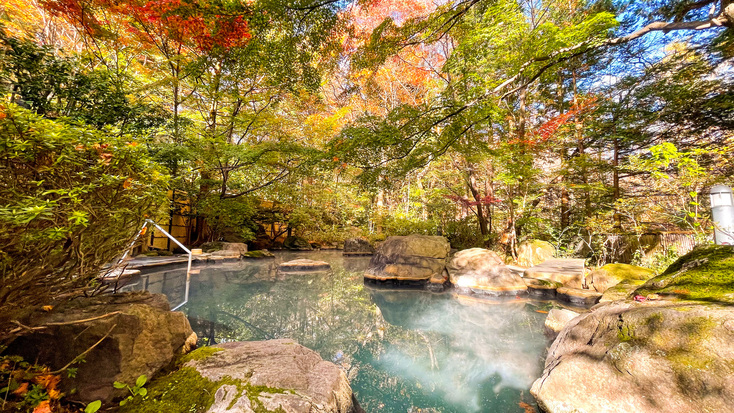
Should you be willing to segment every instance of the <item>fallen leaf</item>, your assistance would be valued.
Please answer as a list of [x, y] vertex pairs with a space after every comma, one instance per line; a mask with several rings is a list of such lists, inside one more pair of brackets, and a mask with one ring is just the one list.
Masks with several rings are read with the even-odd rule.
[[52, 413], [52, 412], [49, 401], [48, 400], [44, 400], [38, 405], [37, 405], [33, 411], [33, 413]]
[[25, 382], [22, 382], [19, 387], [15, 390], [13, 392], [14, 395], [21, 396], [25, 395], [28, 391], [28, 389], [29, 383]]
[[45, 305], [41, 307], [43, 308], [42, 309], [47, 312], [48, 312], [52, 311], [53, 307], [54, 306], [49, 305]]
[[537, 313], [548, 314], [548, 311], [538, 310], [536, 310]]
[[524, 402], [519, 402], [519, 407], [523, 408], [525, 412], [526, 413], [536, 413], [536, 411], [534, 407]]

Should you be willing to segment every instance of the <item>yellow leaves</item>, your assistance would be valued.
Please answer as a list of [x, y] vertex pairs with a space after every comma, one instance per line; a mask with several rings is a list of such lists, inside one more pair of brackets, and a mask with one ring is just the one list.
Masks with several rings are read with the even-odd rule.
[[51, 390], [55, 390], [60, 381], [60, 376], [48, 374], [40, 375], [33, 380], [39, 385], [50, 391]]
[[127, 178], [123, 183], [123, 185], [122, 185], [124, 189], [128, 189], [132, 187], [133, 180], [131, 178]]
[[42, 310], [48, 312], [52, 311], [53, 310], [53, 306], [49, 305], [44, 305], [43, 307], [42, 305]]

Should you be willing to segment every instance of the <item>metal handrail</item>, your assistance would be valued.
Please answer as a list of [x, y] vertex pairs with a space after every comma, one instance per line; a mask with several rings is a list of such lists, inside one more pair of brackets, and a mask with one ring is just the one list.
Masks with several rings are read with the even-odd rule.
[[118, 262], [119, 265], [127, 256], [129, 252], [137, 241], [139, 237], [143, 234], [147, 224], [151, 224], [165, 235], [181, 248], [189, 255], [186, 275], [186, 280], [184, 301], [172, 309], [171, 311], [175, 311], [181, 307], [188, 303], [190, 284], [190, 277], [192, 261], [192, 252], [174, 237], [152, 220], [146, 218], [140, 230], [136, 235], [128, 248]]

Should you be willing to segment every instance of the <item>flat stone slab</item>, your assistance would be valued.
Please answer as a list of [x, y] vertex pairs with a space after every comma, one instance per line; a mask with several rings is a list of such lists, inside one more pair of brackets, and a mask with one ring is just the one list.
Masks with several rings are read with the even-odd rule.
[[557, 298], [575, 305], [589, 307], [594, 305], [599, 302], [602, 294], [594, 290], [569, 288], [565, 287], [561, 287], [557, 289]]
[[566, 287], [577, 288], [582, 288], [585, 276], [585, 259], [549, 259], [543, 263], [527, 269], [523, 273], [524, 277], [549, 280], [561, 283]]
[[283, 263], [278, 266], [278, 270], [284, 272], [306, 272], [323, 271], [330, 270], [332, 266], [328, 263], [323, 261], [317, 261], [305, 259], [298, 259]]

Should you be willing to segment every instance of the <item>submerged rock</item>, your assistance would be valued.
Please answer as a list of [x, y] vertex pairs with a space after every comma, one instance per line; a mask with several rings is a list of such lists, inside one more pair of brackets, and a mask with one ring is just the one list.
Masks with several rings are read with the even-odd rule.
[[49, 365], [54, 370], [62, 367], [99, 342], [84, 358], [86, 362], [73, 365], [77, 370], [75, 377], [62, 380], [62, 390], [68, 394], [73, 388], [77, 392], [68, 398], [87, 403], [98, 399], [108, 403], [112, 398], [125, 395], [127, 390], [113, 389], [114, 380], [132, 385], [140, 375], [152, 376], [171, 363], [176, 356], [190, 350], [196, 343], [196, 336], [182, 312], [172, 312], [164, 295], [137, 292], [77, 299], [55, 307], [52, 311], [34, 315], [24, 324], [47, 327], [18, 338], [6, 350], [6, 354], [18, 354], [26, 359]]
[[327, 262], [321, 261], [317, 261], [305, 259], [298, 259], [282, 263], [278, 266], [278, 270], [284, 272], [309, 272], [326, 271], [331, 269], [331, 265]]
[[616, 264], [608, 264], [596, 269], [586, 276], [587, 285], [598, 292], [603, 293], [610, 288], [622, 282], [644, 282], [655, 276], [655, 272], [647, 268], [626, 264], [614, 263]]
[[534, 383], [531, 391], [544, 411], [552, 413], [569, 412], [606, 412], [675, 413], [731, 411], [734, 399], [734, 307], [662, 301], [651, 303], [617, 302], [597, 307], [589, 313], [578, 316], [566, 326], [552, 345], [547, 358], [543, 375]]
[[553, 258], [555, 251], [555, 247], [551, 244], [545, 241], [537, 240], [528, 240], [520, 243], [517, 248], [517, 261], [520, 266], [531, 267], [540, 264], [549, 259]]
[[450, 247], [448, 240], [440, 236], [411, 235], [409, 236], [392, 236], [380, 244], [370, 262], [369, 266], [364, 275], [366, 279], [385, 281], [385, 280], [408, 281], [426, 281], [434, 277], [441, 277], [445, 269]]
[[502, 260], [495, 252], [480, 248], [473, 248], [457, 252], [450, 261], [447, 268], [451, 284], [461, 293], [474, 293], [492, 295], [516, 295], [525, 293], [527, 288], [522, 278], [509, 270]]
[[122, 413], [140, 413], [193, 411], [212, 413], [243, 413], [266, 412], [297, 413], [358, 413], [363, 412], [354, 398], [345, 373], [334, 364], [323, 360], [317, 353], [304, 347], [289, 339], [246, 342], [231, 342], [203, 348], [191, 354], [178, 371], [153, 381], [148, 392], [148, 401], [137, 400], [121, 409]]
[[366, 239], [360, 238], [351, 238], [344, 241], [343, 254], [348, 256], [371, 255], [375, 254], [375, 250]]

